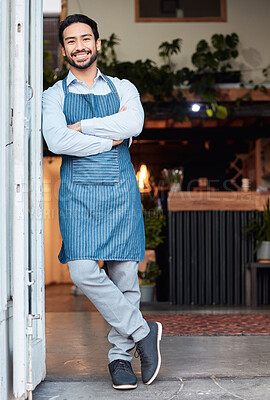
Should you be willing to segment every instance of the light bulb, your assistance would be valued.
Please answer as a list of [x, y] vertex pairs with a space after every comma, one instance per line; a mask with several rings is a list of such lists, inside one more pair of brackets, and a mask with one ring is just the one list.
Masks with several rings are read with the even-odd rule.
[[198, 112], [200, 109], [201, 108], [199, 104], [195, 103], [194, 103], [191, 108], [193, 112]]

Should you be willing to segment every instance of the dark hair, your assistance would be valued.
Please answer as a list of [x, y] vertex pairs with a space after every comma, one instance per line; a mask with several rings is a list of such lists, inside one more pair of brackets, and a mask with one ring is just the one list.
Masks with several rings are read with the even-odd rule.
[[93, 32], [96, 42], [99, 37], [98, 27], [96, 22], [85, 15], [81, 14], [75, 14], [67, 16], [63, 22], [61, 22], [59, 29], [59, 39], [60, 43], [64, 48], [63, 37], [63, 31], [70, 25], [74, 23], [84, 23], [90, 26]]

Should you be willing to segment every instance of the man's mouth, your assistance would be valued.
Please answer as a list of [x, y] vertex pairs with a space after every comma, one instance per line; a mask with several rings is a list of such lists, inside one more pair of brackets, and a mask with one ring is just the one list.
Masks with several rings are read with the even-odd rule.
[[72, 56], [76, 58], [76, 60], [81, 61], [83, 61], [87, 59], [89, 52], [79, 52], [81, 53], [77, 53]]

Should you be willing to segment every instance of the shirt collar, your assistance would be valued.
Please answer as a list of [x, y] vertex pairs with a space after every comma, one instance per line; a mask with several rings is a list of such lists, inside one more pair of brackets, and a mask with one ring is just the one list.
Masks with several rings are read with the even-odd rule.
[[[67, 86], [68, 86], [73, 82], [75, 81], [80, 82], [73, 74], [70, 70], [67, 77]], [[106, 80], [105, 79], [103, 75], [97, 67], [97, 75], [95, 79], [94, 78], [95, 82], [100, 79]]]

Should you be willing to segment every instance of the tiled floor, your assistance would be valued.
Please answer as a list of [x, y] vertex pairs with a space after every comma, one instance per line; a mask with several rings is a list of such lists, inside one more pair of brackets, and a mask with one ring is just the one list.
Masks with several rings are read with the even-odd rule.
[[[125, 400], [131, 399], [194, 400], [200, 399], [215, 400], [241, 399], [246, 400], [270, 400], [270, 336], [164, 336], [161, 343], [162, 365], [158, 378], [149, 388], [140, 382], [140, 364], [137, 358], [132, 361], [133, 367], [140, 383], [136, 390], [123, 393], [112, 389], [107, 369], [107, 353], [109, 349], [107, 337], [110, 327], [85, 297], [70, 295], [70, 286], [53, 286], [46, 289], [47, 378], [34, 392], [33, 400], [60, 400], [117, 399], [122, 396]], [[210, 314], [224, 314], [269, 313], [269, 306], [251, 310], [243, 307], [179, 307], [166, 304], [153, 304], [142, 306], [144, 314]]]

